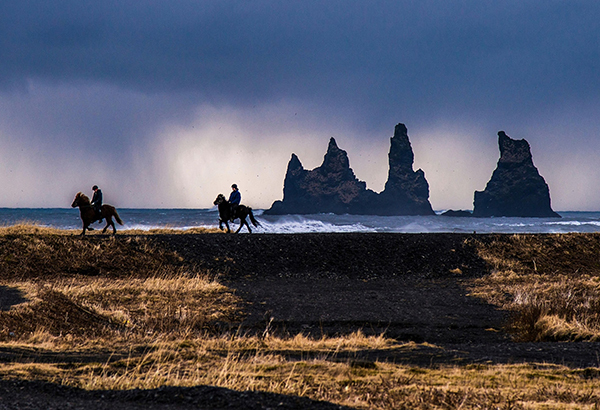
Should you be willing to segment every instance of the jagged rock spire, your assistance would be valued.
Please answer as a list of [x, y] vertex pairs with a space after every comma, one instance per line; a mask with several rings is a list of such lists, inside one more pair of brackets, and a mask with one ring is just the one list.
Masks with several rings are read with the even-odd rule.
[[390, 141], [390, 150], [388, 155], [389, 163], [388, 179], [384, 190], [381, 194], [380, 213], [392, 215], [430, 215], [434, 213], [429, 200], [429, 186], [425, 178], [424, 172], [420, 169], [416, 171], [413, 170], [414, 154], [408, 136], [407, 128], [404, 124], [400, 123], [395, 126], [394, 134]]

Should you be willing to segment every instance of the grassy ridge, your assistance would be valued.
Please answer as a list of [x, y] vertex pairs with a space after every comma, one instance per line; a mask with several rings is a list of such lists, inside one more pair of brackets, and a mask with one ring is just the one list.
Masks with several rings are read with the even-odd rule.
[[[365, 409], [438, 408], [597, 408], [600, 400], [600, 369], [571, 369], [563, 366], [538, 364], [508, 365], [485, 364], [420, 368], [386, 362], [361, 361], [360, 351], [410, 350], [418, 347], [413, 343], [402, 343], [382, 335], [368, 337], [359, 332], [342, 337], [313, 339], [300, 335], [286, 339], [269, 336], [252, 336], [236, 333], [236, 324], [243, 315], [240, 298], [218, 281], [218, 272], [204, 271], [188, 264], [176, 253], [153, 247], [145, 236], [80, 238], [68, 233], [27, 226], [0, 229], [0, 289], [12, 297], [13, 307], [0, 313], [0, 352], [6, 356], [0, 364], [0, 377], [43, 380], [90, 389], [152, 388], [167, 385], [189, 386], [204, 384], [239, 390], [259, 390], [307, 397]], [[514, 313], [510, 329], [521, 340], [571, 340], [594, 339], [600, 334], [598, 320], [599, 235], [514, 235], [475, 239], [479, 255], [490, 264], [490, 275], [468, 283], [472, 293]]]

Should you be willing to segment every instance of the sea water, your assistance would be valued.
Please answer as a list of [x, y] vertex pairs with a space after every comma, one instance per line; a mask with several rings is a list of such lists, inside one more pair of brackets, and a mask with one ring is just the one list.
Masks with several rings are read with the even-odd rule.
[[[448, 217], [439, 215], [442, 211], [432, 216], [386, 216], [322, 214], [306, 215], [263, 215], [263, 210], [255, 210], [255, 215], [261, 225], [252, 230], [257, 233], [357, 232], [439, 233], [547, 233], [600, 232], [600, 212], [558, 212], [563, 218], [515, 218], [511, 217], [483, 218]], [[118, 212], [124, 222], [124, 226], [117, 225], [118, 231], [136, 230], [148, 230], [156, 228], [187, 229], [197, 227], [218, 228], [218, 213], [215, 207], [208, 209], [139, 209], [119, 208]], [[0, 208], [0, 226], [6, 226], [22, 223], [27, 223], [62, 229], [82, 229], [78, 209], [68, 208]], [[235, 230], [239, 226], [237, 222], [231, 225]], [[94, 224], [96, 228], [105, 224]], [[241, 232], [247, 232], [245, 227]]]

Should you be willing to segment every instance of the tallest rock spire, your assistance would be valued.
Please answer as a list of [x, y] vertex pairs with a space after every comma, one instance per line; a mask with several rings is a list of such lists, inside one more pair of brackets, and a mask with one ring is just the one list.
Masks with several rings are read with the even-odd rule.
[[429, 185], [422, 170], [413, 171], [414, 155], [408, 136], [407, 128], [404, 124], [400, 123], [395, 126], [394, 134], [390, 141], [388, 180], [385, 185], [385, 189], [379, 195], [380, 202], [379, 207], [379, 213], [387, 215], [430, 215], [434, 214], [433, 210], [429, 201]]

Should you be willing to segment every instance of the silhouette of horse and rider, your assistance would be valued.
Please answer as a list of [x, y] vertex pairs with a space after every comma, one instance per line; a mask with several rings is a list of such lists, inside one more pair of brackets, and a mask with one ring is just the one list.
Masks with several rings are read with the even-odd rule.
[[74, 208], [79, 206], [80, 215], [83, 225], [83, 229], [81, 235], [85, 235], [86, 230], [95, 230], [90, 226], [94, 221], [102, 222], [103, 219], [106, 219], [106, 225], [102, 231], [104, 234], [109, 226], [111, 226], [113, 230], [113, 235], [116, 234], [116, 228], [112, 218], [114, 218], [121, 226], [123, 223], [119, 216], [115, 207], [107, 204], [102, 204], [102, 193], [96, 184], [91, 188], [94, 192], [91, 202], [86, 195], [81, 192], [77, 193], [71, 206]]
[[252, 232], [251, 228], [246, 218], [250, 218], [251, 223], [256, 227], [260, 226], [258, 222], [255, 218], [253, 214], [252, 208], [246, 206], [241, 204], [241, 194], [236, 184], [232, 184], [232, 191], [228, 200], [227, 200], [223, 194], [219, 194], [213, 203], [213, 204], [218, 206], [219, 216], [219, 229], [223, 230], [223, 222], [225, 225], [229, 234], [231, 231], [229, 226], [229, 222], [232, 222], [236, 219], [240, 219], [240, 226], [234, 233], [239, 233], [243, 226], [246, 226], [249, 232]]
[[[117, 233], [113, 218], [121, 225], [124, 225], [114, 206], [102, 203], [103, 199], [102, 192], [96, 184], [91, 188], [94, 192], [91, 201], [86, 195], [81, 192], [77, 193], [71, 205], [73, 208], [79, 207], [83, 227], [81, 235], [85, 235], [86, 230], [91, 231], [95, 229], [89, 225], [97, 221], [101, 223], [105, 218], [106, 224], [101, 233], [105, 233], [109, 226], [113, 228], [113, 235]], [[234, 233], [239, 233], [243, 226], [246, 226], [249, 232], [253, 232], [246, 218], [249, 218], [251, 223], [257, 228], [260, 224], [255, 218], [251, 208], [241, 204], [241, 194], [236, 184], [232, 184], [232, 190], [228, 201], [223, 194], [219, 194], [213, 204], [218, 206], [219, 216], [219, 229], [223, 230], [223, 222], [225, 225], [229, 234], [231, 232], [229, 222], [234, 222], [235, 218], [240, 220], [240, 226]]]

